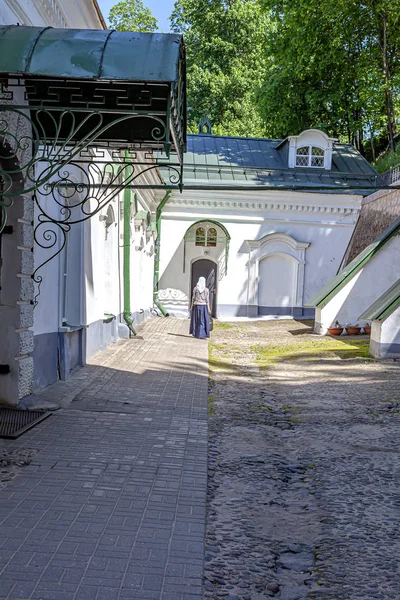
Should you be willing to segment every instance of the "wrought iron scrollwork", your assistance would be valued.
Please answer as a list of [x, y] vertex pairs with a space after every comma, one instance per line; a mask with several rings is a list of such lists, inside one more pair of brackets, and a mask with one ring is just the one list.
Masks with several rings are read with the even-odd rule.
[[[2, 185], [0, 204], [0, 233], [5, 226], [7, 210], [17, 196], [29, 193], [46, 196], [52, 195], [59, 205], [55, 192], [75, 196], [78, 192], [83, 199], [77, 202], [83, 215], [90, 217], [103, 207], [124, 185], [128, 185], [141, 174], [137, 172], [140, 165], [142, 173], [157, 166], [153, 153], [154, 147], [161, 150], [170, 147], [169, 134], [165, 121], [159, 115], [150, 113], [97, 110], [62, 109], [51, 107], [27, 107], [0, 103], [0, 181]], [[147, 142], [130, 143], [109, 139], [122, 128], [134, 129], [136, 121], [139, 128], [145, 126], [150, 138]], [[167, 156], [165, 164], [169, 167], [164, 185], [160, 180], [160, 187], [182, 187], [182, 165], [169, 161]], [[70, 169], [80, 171], [82, 181], [75, 184], [69, 177]], [[128, 177], [120, 177], [128, 165], [137, 171]], [[105, 185], [104, 179], [108, 168], [113, 174], [112, 180]], [[71, 216], [67, 208], [64, 213], [64, 219], [56, 218], [56, 222], [66, 222]], [[144, 161], [138, 162], [139, 152], [147, 157]], [[15, 186], [15, 179], [19, 176], [21, 185]], [[142, 187], [155, 187], [144, 183]], [[93, 209], [93, 202], [97, 208]]]
[[[42, 278], [38, 273], [47, 263], [61, 253], [65, 246], [66, 237], [72, 226], [86, 221], [100, 212], [126, 187], [141, 188], [141, 180], [147, 172], [158, 168], [157, 162], [152, 164], [137, 162], [133, 162], [134, 153], [129, 153], [117, 163], [117, 151], [109, 161], [99, 157], [100, 150], [97, 150], [97, 155], [92, 155], [92, 162], [87, 162], [83, 159], [79, 162], [71, 162], [56, 171], [49, 180], [46, 173], [39, 175], [38, 181], [44, 181], [35, 194], [34, 199], [39, 214], [34, 231], [34, 240], [41, 249], [54, 250], [49, 257], [36, 268], [33, 274], [33, 279], [38, 286], [38, 291], [35, 298], [36, 303], [39, 295]], [[181, 169], [177, 166], [169, 166], [169, 182], [173, 185], [181, 185], [182, 179]], [[53, 167], [42, 164], [44, 171]]]
[[[0, 104], [0, 143], [3, 147], [8, 149], [7, 159], [19, 157], [22, 151], [32, 148], [29, 158], [14, 169], [5, 168], [0, 166], [0, 176], [4, 181], [2, 195], [6, 197], [11, 197], [25, 193], [35, 192], [55, 175], [61, 169], [76, 159], [80, 159], [81, 153], [89, 148], [96, 146], [96, 141], [111, 128], [139, 119], [149, 119], [155, 123], [151, 130], [151, 137], [154, 142], [159, 142], [165, 139], [166, 129], [164, 121], [155, 115], [131, 114], [123, 114], [105, 123], [103, 112], [79, 113], [79, 120], [76, 111], [66, 110], [57, 112], [45, 109], [31, 110], [33, 118], [29, 111]], [[11, 131], [10, 126], [10, 115], [26, 121], [25, 131], [31, 131], [29, 135]], [[24, 190], [14, 191], [13, 186], [12, 175], [18, 172], [26, 172]], [[46, 162], [47, 168], [39, 173], [37, 167], [42, 162]]]

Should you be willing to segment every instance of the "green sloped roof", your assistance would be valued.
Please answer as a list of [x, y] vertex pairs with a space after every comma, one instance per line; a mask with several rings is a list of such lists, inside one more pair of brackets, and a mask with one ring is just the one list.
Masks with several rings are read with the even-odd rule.
[[345, 286], [375, 254], [395, 235], [400, 231], [400, 216], [368, 246], [333, 279], [312, 298], [304, 305], [307, 307], [321, 307], [326, 305], [328, 301]]
[[375, 320], [385, 320], [395, 310], [400, 306], [400, 279], [393, 285], [369, 307], [359, 318], [361, 320], [366, 320], [370, 321]]
[[[332, 151], [332, 164], [329, 170], [318, 168], [288, 168], [287, 142], [277, 139], [234, 137], [206, 134], [192, 134], [187, 136], [187, 151], [184, 157], [184, 175], [185, 185], [202, 185], [206, 188], [216, 186], [257, 186], [276, 189], [304, 189], [330, 193], [346, 193], [368, 195], [376, 185], [377, 172], [359, 152], [350, 144], [334, 143]], [[160, 161], [161, 171], [167, 181], [170, 173], [162, 168]]]
[[178, 79], [178, 69], [182, 36], [173, 34], [123, 32], [102, 30], [64, 29], [45, 27], [15, 26], [0, 26], [0, 73], [11, 73], [38, 76], [72, 78], [96, 80], [106, 80], [162, 82], [172, 82]]

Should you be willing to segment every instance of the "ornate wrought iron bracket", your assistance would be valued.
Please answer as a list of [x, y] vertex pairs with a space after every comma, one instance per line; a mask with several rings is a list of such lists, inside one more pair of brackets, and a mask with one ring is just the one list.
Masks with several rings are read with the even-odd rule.
[[[152, 146], [169, 151], [170, 145], [166, 124], [159, 115], [140, 112], [125, 114], [103, 111], [62, 110], [55, 107], [34, 109], [23, 106], [0, 104], [0, 233], [5, 229], [7, 218], [7, 211], [22, 195], [31, 194], [37, 207], [34, 234], [34, 240], [39, 247], [52, 250], [51, 254], [34, 272], [32, 276], [38, 287], [38, 297], [43, 277], [37, 272], [65, 248], [67, 235], [72, 225], [86, 221], [102, 210], [126, 187], [171, 189], [182, 188], [182, 164], [173, 161], [164, 153], [163, 167], [168, 165], [168, 178], [166, 183], [159, 179], [159, 185], [148, 181], [146, 174], [159, 168]], [[139, 128], [145, 123], [151, 138], [150, 142], [127, 143], [105, 139], [121, 127], [133, 127], [136, 122]], [[19, 127], [13, 129], [11, 125], [16, 122]]]

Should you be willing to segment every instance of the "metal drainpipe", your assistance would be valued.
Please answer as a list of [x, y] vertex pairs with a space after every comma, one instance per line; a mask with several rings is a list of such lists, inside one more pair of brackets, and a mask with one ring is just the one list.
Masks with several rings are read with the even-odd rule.
[[156, 226], [157, 236], [155, 252], [154, 277], [153, 302], [161, 312], [164, 317], [169, 316], [168, 312], [160, 302], [158, 298], [159, 280], [160, 247], [161, 235], [161, 223], [162, 211], [166, 203], [170, 197], [172, 192], [171, 190], [168, 190], [158, 206], [156, 210]]
[[[125, 188], [123, 197], [124, 205], [123, 241], [123, 290], [124, 302], [123, 317], [131, 333], [135, 336], [138, 335], [133, 326], [133, 320], [131, 314], [131, 305], [130, 301], [131, 297], [130, 257], [131, 242], [130, 235], [130, 221], [132, 196], [130, 188]], [[126, 166], [128, 176], [132, 175], [132, 167]], [[125, 151], [125, 158], [129, 158], [129, 154]]]

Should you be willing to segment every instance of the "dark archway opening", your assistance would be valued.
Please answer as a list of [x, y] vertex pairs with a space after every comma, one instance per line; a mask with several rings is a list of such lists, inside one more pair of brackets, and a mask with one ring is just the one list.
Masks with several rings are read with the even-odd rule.
[[216, 263], [208, 259], [200, 259], [193, 262], [191, 268], [191, 281], [190, 298], [193, 292], [193, 289], [200, 277], [205, 277], [206, 281], [206, 286], [209, 290], [210, 296], [210, 304], [212, 316], [216, 318], [216, 308], [217, 286], [217, 267]]

